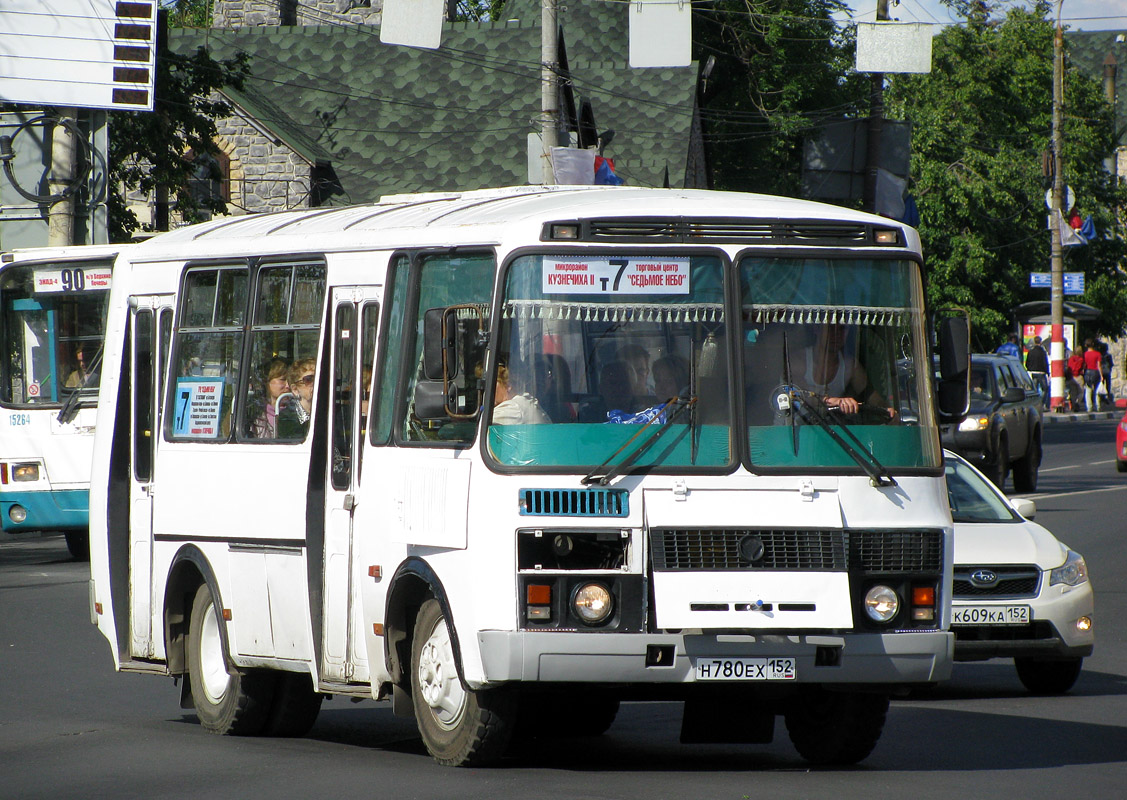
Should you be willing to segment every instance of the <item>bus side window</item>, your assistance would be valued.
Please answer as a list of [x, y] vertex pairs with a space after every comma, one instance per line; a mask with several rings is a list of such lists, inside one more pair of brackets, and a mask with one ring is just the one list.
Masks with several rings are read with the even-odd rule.
[[319, 262], [265, 264], [258, 270], [255, 281], [254, 310], [250, 325], [250, 362], [240, 414], [239, 439], [245, 441], [303, 441], [309, 429], [313, 387], [295, 387], [295, 383], [314, 370], [321, 324], [325, 282], [325, 266]]
[[171, 405], [165, 415], [166, 434], [170, 439], [186, 440], [226, 441], [230, 435], [234, 391], [238, 383], [247, 297], [248, 270], [243, 266], [190, 269], [186, 272], [181, 297], [181, 309], [176, 335]]
[[[417, 305], [413, 309], [413, 324], [410, 329], [414, 337], [413, 357], [408, 363], [408, 379], [406, 383], [405, 414], [399, 431], [403, 441], [452, 446], [468, 444], [473, 441], [477, 426], [477, 417], [465, 419], [420, 419], [414, 412], [415, 387], [423, 377], [423, 332], [427, 310], [465, 304], [477, 305], [486, 328], [489, 324], [488, 315], [494, 282], [495, 262], [491, 253], [426, 255], [420, 260], [413, 275], [418, 279]], [[464, 393], [477, 392], [479, 380], [478, 365], [461, 363], [457, 368], [457, 390]]]

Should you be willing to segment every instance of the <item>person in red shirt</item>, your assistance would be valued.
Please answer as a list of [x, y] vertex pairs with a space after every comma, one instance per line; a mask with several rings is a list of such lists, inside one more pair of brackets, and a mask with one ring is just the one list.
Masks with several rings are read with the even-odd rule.
[[1071, 352], [1067, 359], [1065, 375], [1067, 392], [1070, 410], [1077, 410], [1082, 392], [1081, 383], [1085, 367], [1082, 351], [1078, 349]]
[[1102, 378], [1100, 368], [1102, 355], [1096, 347], [1093, 339], [1089, 338], [1085, 343], [1085, 350], [1083, 354], [1084, 370], [1083, 376], [1084, 380], [1085, 406], [1088, 412], [1098, 411], [1098, 400], [1097, 391]]

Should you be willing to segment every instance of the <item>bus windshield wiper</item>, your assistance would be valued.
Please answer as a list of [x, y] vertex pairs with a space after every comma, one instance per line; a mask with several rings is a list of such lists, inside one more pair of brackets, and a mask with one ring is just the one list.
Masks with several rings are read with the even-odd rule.
[[[698, 398], [696, 396], [686, 397], [679, 396], [668, 400], [662, 414], [656, 414], [605, 460], [589, 472], [580, 482], [585, 486], [593, 484], [605, 486], [614, 478], [636, 462], [671, 425], [683, 412], [695, 406]], [[649, 428], [649, 432], [632, 452], [612, 467], [605, 469], [615, 458], [645, 433]]]
[[[820, 396], [792, 386], [788, 388], [791, 398], [792, 414], [796, 413], [801, 414], [804, 420], [819, 425], [841, 449], [845, 452], [865, 471], [874, 487], [885, 487], [898, 485], [890, 473], [847, 426], [834, 426]], [[846, 434], [852, 443], [842, 436], [838, 429]]]

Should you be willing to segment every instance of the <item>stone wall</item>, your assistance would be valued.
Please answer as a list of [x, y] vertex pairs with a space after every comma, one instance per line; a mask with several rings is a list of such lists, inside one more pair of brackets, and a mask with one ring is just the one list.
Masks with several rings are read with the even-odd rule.
[[310, 207], [312, 179], [312, 165], [284, 144], [277, 144], [237, 114], [219, 121], [216, 143], [230, 159], [230, 196], [228, 214], [243, 214], [269, 212]]
[[287, 25], [378, 24], [383, 0], [215, 0], [213, 8], [213, 28], [228, 28]]

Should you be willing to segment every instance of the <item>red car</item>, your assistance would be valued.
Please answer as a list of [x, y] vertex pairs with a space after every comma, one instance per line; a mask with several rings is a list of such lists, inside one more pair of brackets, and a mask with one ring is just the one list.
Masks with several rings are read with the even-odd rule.
[[1116, 429], [1116, 461], [1117, 471], [1121, 473], [1127, 472], [1127, 412], [1120, 421]]

